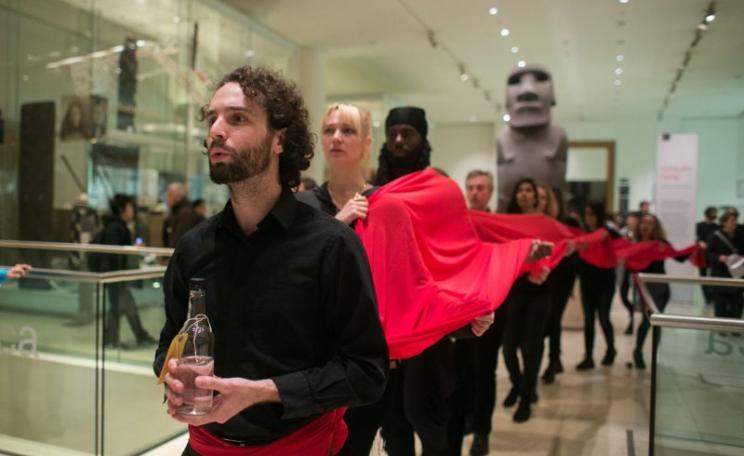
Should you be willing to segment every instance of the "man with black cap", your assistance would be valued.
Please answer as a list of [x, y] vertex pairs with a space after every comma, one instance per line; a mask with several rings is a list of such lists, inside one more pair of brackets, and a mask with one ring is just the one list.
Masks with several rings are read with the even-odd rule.
[[[454, 389], [453, 341], [449, 335], [414, 358], [391, 361], [389, 378], [384, 397], [377, 404], [348, 410], [345, 419], [349, 427], [349, 439], [339, 456], [369, 454], [377, 429], [381, 426], [386, 451], [389, 456], [415, 456], [414, 431], [421, 440], [424, 456], [447, 455], [447, 427], [449, 416], [448, 398]], [[431, 148], [427, 139], [428, 128], [424, 110], [416, 107], [400, 107], [391, 110], [386, 119], [386, 141], [380, 152], [376, 184], [382, 185], [410, 173], [423, 170], [430, 165]], [[462, 333], [469, 333], [470, 337], [482, 335], [493, 321], [493, 313], [476, 318], [470, 326], [463, 329]]]

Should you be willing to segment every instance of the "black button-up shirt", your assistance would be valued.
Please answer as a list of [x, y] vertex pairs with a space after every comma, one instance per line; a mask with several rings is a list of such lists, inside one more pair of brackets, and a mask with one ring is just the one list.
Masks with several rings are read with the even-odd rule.
[[215, 335], [215, 375], [222, 377], [241, 377], [249, 379], [272, 379], [278, 388], [282, 404], [261, 404], [250, 407], [223, 424], [211, 423], [205, 428], [216, 435], [255, 444], [267, 443], [290, 433], [328, 411], [343, 406], [358, 406], [373, 402], [381, 396], [384, 389], [388, 361], [387, 348], [379, 319], [368, 261], [360, 241], [351, 229], [325, 214], [297, 201], [288, 190], [284, 190], [275, 206], [252, 234], [246, 236], [237, 223], [231, 203], [227, 203], [223, 211], [189, 231], [178, 244], [167, 269], [164, 285], [166, 318], [154, 364], [155, 371], [159, 372], [169, 345], [187, 318], [189, 278], [196, 277], [206, 278], [207, 312]]

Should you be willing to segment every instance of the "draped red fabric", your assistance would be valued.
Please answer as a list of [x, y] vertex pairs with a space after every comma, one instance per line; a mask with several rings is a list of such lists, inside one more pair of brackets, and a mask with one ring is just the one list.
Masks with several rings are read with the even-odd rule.
[[342, 448], [348, 434], [348, 429], [343, 418], [346, 408], [340, 408], [327, 413], [294, 432], [269, 444], [258, 446], [241, 446], [229, 443], [206, 431], [200, 426], [189, 426], [189, 446], [199, 454], [206, 456], [265, 456], [288, 455], [323, 456], [331, 454], [337, 454]]
[[471, 223], [462, 193], [454, 181], [441, 176], [431, 169], [402, 177], [382, 187], [368, 198], [370, 204], [367, 218], [356, 223], [356, 231], [365, 247], [369, 259], [377, 297], [380, 316], [392, 359], [412, 358], [449, 333], [469, 324], [474, 318], [496, 309], [504, 300], [516, 278], [529, 269], [525, 263], [531, 244], [529, 238], [493, 244], [480, 240]]
[[588, 263], [601, 268], [614, 268], [621, 261], [630, 269], [637, 271], [645, 269], [653, 262], [663, 260], [667, 258], [689, 256], [690, 262], [699, 267], [705, 263], [702, 249], [696, 244], [681, 250], [676, 250], [669, 245], [660, 241], [634, 243], [624, 239], [611, 239], [605, 229], [596, 230], [590, 234], [575, 228], [569, 227], [553, 219], [543, 215], [498, 214], [470, 211], [470, 217], [481, 239], [490, 242], [501, 242], [524, 238], [538, 238], [554, 242], [556, 247], [549, 261], [551, 267], [557, 264], [565, 251], [566, 244], [571, 241], [577, 246], [587, 245], [579, 253], [580, 257]]

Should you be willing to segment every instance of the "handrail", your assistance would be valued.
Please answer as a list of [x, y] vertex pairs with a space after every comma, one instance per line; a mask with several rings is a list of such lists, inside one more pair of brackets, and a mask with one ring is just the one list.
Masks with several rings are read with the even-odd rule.
[[676, 328], [702, 330], [729, 332], [744, 332], [744, 320], [725, 318], [697, 317], [693, 316], [676, 315], [658, 314], [651, 314], [651, 324], [655, 326]]
[[723, 286], [732, 287], [744, 287], [744, 279], [725, 278], [715, 277], [701, 277], [679, 276], [674, 276], [663, 274], [639, 273], [638, 275], [641, 280], [648, 283], [684, 283], [698, 285]]
[[53, 280], [72, 281], [85, 283], [106, 284], [124, 282], [129, 281], [162, 278], [166, 270], [165, 266], [154, 266], [150, 267], [137, 269], [116, 271], [102, 273], [75, 271], [41, 268], [34, 268], [29, 271], [26, 277], [31, 278]]
[[87, 252], [120, 254], [133, 255], [140, 255], [151, 254], [160, 257], [168, 257], [172, 256], [174, 249], [168, 248], [129, 246], [117, 246], [97, 244], [68, 243], [54, 242], [28, 241], [10, 240], [0, 240], [0, 248], [12, 248], [21, 249]]
[[634, 273], [635, 282], [643, 302], [647, 307], [651, 326], [679, 328], [699, 330], [744, 332], [744, 320], [704, 317], [661, 313], [657, 307], [645, 283], [683, 283], [733, 286], [744, 287], [744, 280], [723, 278], [711, 278], [707, 280], [701, 280], [697, 277], [671, 276], [660, 274]]

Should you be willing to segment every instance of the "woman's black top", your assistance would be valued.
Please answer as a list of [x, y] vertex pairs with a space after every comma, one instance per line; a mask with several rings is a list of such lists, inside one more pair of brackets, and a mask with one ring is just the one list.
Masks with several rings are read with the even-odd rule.
[[[720, 262], [719, 258], [722, 254], [727, 256], [736, 253], [740, 253], [731, 248], [730, 244], [734, 247], [741, 244], [742, 241], [736, 232], [731, 238], [721, 230], [717, 230], [707, 238], [707, 242], [706, 261], [711, 271], [711, 276], [715, 277], [732, 278], [731, 274], [729, 273], [727, 265]], [[728, 243], [721, 238], [723, 235], [728, 241]]]

